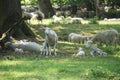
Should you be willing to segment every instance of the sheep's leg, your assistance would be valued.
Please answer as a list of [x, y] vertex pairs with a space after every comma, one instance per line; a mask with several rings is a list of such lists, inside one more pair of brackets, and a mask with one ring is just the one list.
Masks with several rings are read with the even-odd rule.
[[52, 47], [48, 46], [48, 55], [51, 55], [51, 48]]
[[56, 49], [56, 45], [54, 45], [54, 55], [57, 56]]
[[93, 58], [94, 56], [94, 51], [91, 51], [90, 53]]
[[45, 53], [47, 57], [49, 54], [49, 46], [46, 46], [45, 49]]

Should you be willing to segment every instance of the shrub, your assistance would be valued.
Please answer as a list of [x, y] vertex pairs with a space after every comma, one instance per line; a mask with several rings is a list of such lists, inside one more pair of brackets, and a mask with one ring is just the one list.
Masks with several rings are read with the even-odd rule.
[[97, 19], [98, 21], [98, 17], [95, 16], [94, 18], [90, 19], [89, 25], [90, 24], [98, 24]]

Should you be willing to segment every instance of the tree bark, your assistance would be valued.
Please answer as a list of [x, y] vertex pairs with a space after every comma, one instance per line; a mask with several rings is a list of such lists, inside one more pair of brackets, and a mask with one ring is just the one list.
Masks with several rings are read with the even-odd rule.
[[39, 7], [40, 11], [44, 13], [46, 19], [47, 18], [52, 17], [54, 15], [54, 11], [51, 4], [50, 0], [38, 0]]
[[[21, 6], [20, 1], [22, 0], [0, 0], [0, 17], [1, 15], [0, 20], [0, 37], [2, 37], [2, 34], [9, 30], [10, 28], [14, 26], [14, 24], [18, 22], [22, 17]], [[20, 24], [16, 25], [13, 31], [13, 32], [12, 36], [16, 38], [22, 38], [25, 37], [23, 38], [28, 37], [35, 37], [35, 35], [34, 34], [26, 24], [23, 20]]]

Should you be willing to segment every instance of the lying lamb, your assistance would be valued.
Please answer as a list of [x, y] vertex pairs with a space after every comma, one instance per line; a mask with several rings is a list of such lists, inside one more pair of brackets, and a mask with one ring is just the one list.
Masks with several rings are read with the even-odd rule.
[[92, 41], [87, 41], [86, 43], [86, 47], [89, 48], [90, 48], [90, 53], [92, 57], [94, 57], [94, 53], [97, 53], [102, 56], [107, 56], [107, 53], [102, 51], [102, 50], [98, 48], [95, 46], [93, 46], [91, 45]]
[[83, 48], [79, 47], [78, 54], [77, 52], [76, 56], [85, 56], [85, 51], [84, 53]]
[[[110, 43], [115, 43], [116, 46], [118, 41], [119, 36], [118, 31], [114, 29], [110, 29], [112, 30], [107, 30], [100, 32], [97, 34], [90, 40], [88, 40], [92, 42], [90, 43], [94, 42], [97, 42], [101, 44], [103, 43], [107, 44]], [[91, 45], [92, 44], [90, 44], [90, 45]]]
[[58, 39], [58, 37], [55, 31], [47, 27], [46, 29], [45, 27], [45, 46], [47, 47], [45, 47], [48, 53], [46, 54], [51, 55], [51, 47], [55, 48], [54, 49], [54, 55], [56, 56], [57, 55], [56, 52], [56, 46]]
[[91, 47], [90, 48], [90, 53], [92, 57], [94, 57], [94, 53], [96, 53], [100, 55], [101, 56], [107, 56], [107, 53], [102, 51], [102, 50], [96, 47], [97, 46], [93, 46]]
[[83, 35], [74, 33], [70, 33], [68, 37], [69, 42], [72, 42], [83, 43], [88, 40], [88, 37]]
[[18, 49], [22, 49], [25, 53], [25, 51], [32, 52], [41, 53], [41, 49], [39, 44], [35, 42], [28, 42], [24, 41], [20, 41], [16, 43], [10, 42], [8, 42], [4, 45], [7, 47], [8, 47], [13, 50], [16, 51], [16, 47]]

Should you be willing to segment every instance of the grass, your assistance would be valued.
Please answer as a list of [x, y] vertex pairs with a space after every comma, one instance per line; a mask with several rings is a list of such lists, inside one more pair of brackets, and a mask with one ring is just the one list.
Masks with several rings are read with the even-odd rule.
[[[87, 25], [88, 21], [81, 22], [84, 24], [71, 24], [55, 23], [53, 24], [50, 19], [45, 19], [42, 24], [45, 26], [47, 26], [55, 30], [57, 33], [59, 37], [59, 41], [57, 46], [57, 50], [58, 56], [45, 56], [35, 53], [29, 53], [21, 54], [12, 52], [0, 53], [0, 80], [119, 80], [120, 78], [120, 48], [119, 44], [115, 50], [113, 47], [113, 45], [112, 45], [108, 47], [101, 46], [101, 47], [104, 51], [108, 52], [108, 56], [106, 57], [101, 57], [96, 55], [95, 59], [91, 57], [89, 53], [89, 50], [86, 49], [84, 44], [77, 44], [68, 42], [67, 39], [68, 34], [72, 32], [79, 33], [87, 35], [92, 36], [98, 32], [107, 29], [114, 28], [118, 30], [119, 33], [120, 31], [120, 27], [119, 29], [120, 24], [114, 22], [113, 24], [108, 24], [111, 22], [105, 22], [99, 21], [99, 24], [88, 24]], [[31, 25], [31, 29], [38, 35], [42, 37], [44, 40], [44, 35], [43, 26], [36, 25], [34, 21], [34, 24], [29, 24]], [[73, 56], [77, 51], [79, 46], [82, 46], [86, 52], [87, 55], [84, 57], [77, 57]]]

